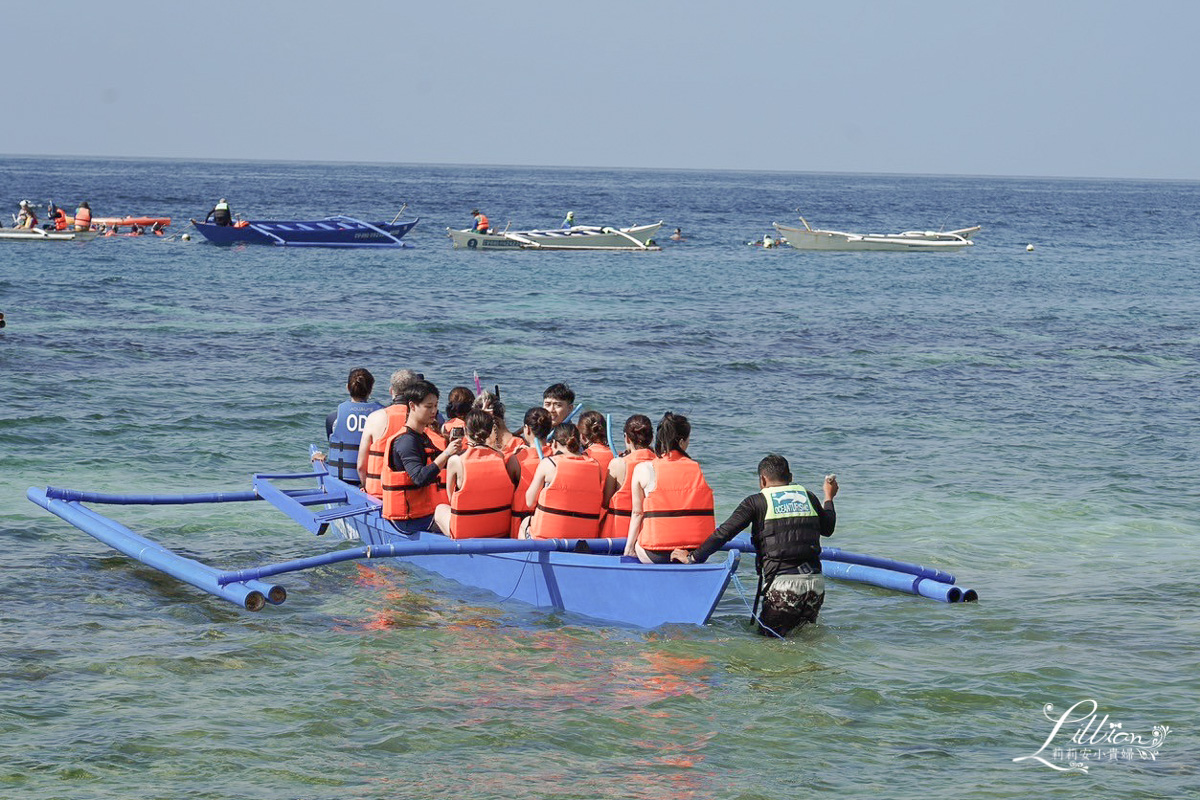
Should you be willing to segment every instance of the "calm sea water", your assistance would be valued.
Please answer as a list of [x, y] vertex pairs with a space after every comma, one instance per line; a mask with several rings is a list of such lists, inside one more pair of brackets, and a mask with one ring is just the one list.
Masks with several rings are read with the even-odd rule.
[[[404, 201], [423, 219], [403, 252], [219, 248], [173, 237], [0, 247], [0, 523], [0, 796], [25, 798], [787, 798], [817, 795], [908, 800], [943, 793], [972, 798], [1183, 797], [1200, 793], [1197, 738], [1200, 487], [1200, 184], [1074, 180], [7, 158], [0, 162], [0, 203], [89, 200], [96, 214], [171, 214], [176, 235], [222, 195], [247, 216], [288, 218], [343, 213], [390, 220]], [[341, 566], [288, 577], [289, 602], [253, 615], [180, 585], [111, 551], [25, 500], [29, 485], [128, 491], [246, 489], [251, 472], [300, 469], [352, 367], [363, 365], [381, 381], [398, 367], [416, 367], [441, 386], [499, 383], [516, 417], [554, 381], [568, 381], [587, 404], [615, 415], [673, 410], [692, 417], [693, 445], [726, 514], [755, 487], [754, 465], [766, 451], [786, 454], [801, 482], [839, 473], [837, 546], [946, 568], [982, 595], [979, 605], [954, 606], [833, 581], [819, 625], [784, 643], [751, 635], [743, 595], [731, 587], [709, 626], [636, 631], [510, 605], [401, 566]], [[309, 555], [326, 547], [264, 508], [114, 509], [118, 519], [173, 548], [224, 567]], [[554, 226], [569, 209], [585, 224], [666, 223], [661, 254], [452, 252], [444, 228], [465, 226], [477, 205], [499, 226]], [[810, 254], [745, 246], [799, 210], [814, 226], [879, 231], [984, 225], [975, 248], [956, 254]], [[1149, 738], [1156, 724], [1170, 727], [1154, 758], [1104, 742], [1068, 741], [1084, 722], [1048, 719], [1090, 699], [1099, 723]], [[1062, 772], [1028, 759], [1040, 753], [1060, 767], [1086, 749], [1088, 773]], [[753, 567], [745, 560], [740, 581], [753, 592]], [[677, 225], [688, 241], [664, 241]]]

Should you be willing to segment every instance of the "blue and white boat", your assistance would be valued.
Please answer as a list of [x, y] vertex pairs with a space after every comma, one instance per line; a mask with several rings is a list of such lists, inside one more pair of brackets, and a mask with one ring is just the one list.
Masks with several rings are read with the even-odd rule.
[[315, 247], [401, 248], [409, 246], [401, 240], [418, 222], [419, 218], [386, 222], [368, 222], [344, 215], [337, 215], [318, 220], [242, 220], [230, 226], [221, 226], [195, 220], [190, 221], [202, 235], [211, 242], [218, 245], [259, 244], [280, 246]]
[[[26, 494], [31, 501], [120, 552], [195, 587], [252, 611], [286, 600], [286, 589], [270, 580], [273, 576], [348, 561], [384, 558], [400, 560], [465, 585], [489, 591], [502, 600], [512, 600], [585, 618], [646, 629], [672, 623], [703, 625], [708, 621], [737, 570], [741, 552], [753, 552], [753, 543], [741, 536], [724, 546], [728, 554], [701, 564], [641, 564], [622, 559], [625, 539], [452, 539], [437, 533], [404, 534], [382, 517], [380, 501], [329, 474], [322, 461], [309, 472], [253, 475], [252, 490], [193, 494], [107, 494], [56, 488], [30, 488]], [[331, 532], [360, 544], [301, 559], [226, 571], [179, 554], [89, 507], [93, 504], [124, 505], [179, 505], [244, 502], [265, 500], [310, 532], [321, 536]], [[855, 581], [950, 603], [976, 601], [977, 592], [956, 586], [954, 576], [930, 567], [823, 548], [821, 557], [827, 577]]]

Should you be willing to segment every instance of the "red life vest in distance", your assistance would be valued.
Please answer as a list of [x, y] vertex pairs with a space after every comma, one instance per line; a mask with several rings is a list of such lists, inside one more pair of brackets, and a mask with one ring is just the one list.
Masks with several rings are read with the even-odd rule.
[[517, 458], [520, 468], [520, 479], [514, 491], [511, 499], [512, 519], [511, 536], [516, 539], [519, 534], [519, 528], [521, 521], [533, 515], [533, 507], [526, 502], [526, 495], [539, 462], [537, 451], [526, 444], [524, 447], [519, 447], [511, 458]]
[[678, 451], [671, 451], [667, 456], [654, 459], [655, 483], [654, 490], [646, 494], [643, 503], [643, 516], [638, 542], [644, 549], [665, 551], [681, 548], [695, 549], [715, 531], [713, 492], [704, 478], [699, 464]]
[[584, 454], [590, 457], [600, 464], [602, 473], [606, 473], [611, 462], [614, 458], [612, 450], [606, 445], [595, 443], [586, 448]]
[[553, 457], [557, 470], [550, 484], [542, 489], [529, 529], [531, 537], [537, 539], [596, 538], [599, 534], [599, 521], [602, 503], [602, 477], [599, 464], [591, 458], [561, 453]]
[[386, 442], [405, 428], [407, 417], [407, 403], [395, 403], [384, 408], [387, 419], [387, 427], [383, 435], [372, 440], [368, 450], [368, 456], [366, 468], [366, 474], [362, 476], [362, 489], [370, 495], [380, 499], [383, 495], [381, 481], [383, 465], [386, 461], [385, 456], [388, 450], [384, 449]]
[[[385, 519], [396, 520], [408, 520], [431, 516], [437, 504], [437, 482], [417, 487], [405, 469], [392, 470], [389, 457], [383, 460], [381, 480], [383, 497], [382, 515]], [[407, 427], [387, 438], [384, 443], [385, 452], [390, 453], [395, 440], [411, 432]]]
[[487, 233], [490, 229], [490, 222], [486, 215], [480, 213], [477, 218], [474, 230], [481, 233]]
[[81, 207], [77, 209], [74, 217], [75, 227], [76, 230], [89, 230], [91, 225], [92, 215], [90, 209]]
[[461, 483], [449, 501], [451, 511], [449, 537], [456, 539], [491, 537], [509, 537], [511, 529], [513, 485], [502, 454], [488, 446], [471, 446], [460, 456], [462, 471]]
[[624, 482], [610, 498], [600, 535], [605, 538], [623, 538], [627, 536], [632, 512], [632, 475], [637, 464], [655, 460], [655, 453], [648, 447], [634, 450], [622, 458], [626, 466]]
[[55, 230], [61, 231], [67, 229], [67, 221], [65, 212], [61, 208], [56, 208], [53, 215]]

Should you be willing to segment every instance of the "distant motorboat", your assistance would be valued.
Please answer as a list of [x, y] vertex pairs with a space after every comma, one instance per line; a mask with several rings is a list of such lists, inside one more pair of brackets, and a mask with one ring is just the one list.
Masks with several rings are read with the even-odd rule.
[[804, 218], [800, 217], [803, 228], [793, 227], [774, 223], [775, 230], [793, 247], [802, 250], [847, 251], [953, 251], [972, 246], [971, 236], [982, 229], [980, 225], [946, 232], [934, 231], [907, 231], [895, 234], [862, 234], [812, 228]]
[[483, 233], [471, 229], [463, 230], [446, 229], [455, 249], [490, 250], [596, 250], [629, 251], [658, 250], [652, 238], [663, 225], [662, 221], [653, 224], [621, 228], [582, 225], [558, 229], [489, 232]]

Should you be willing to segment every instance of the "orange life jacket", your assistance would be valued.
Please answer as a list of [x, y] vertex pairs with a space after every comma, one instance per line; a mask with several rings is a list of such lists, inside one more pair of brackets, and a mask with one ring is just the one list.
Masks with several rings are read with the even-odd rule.
[[607, 538], [623, 538], [627, 536], [632, 508], [632, 475], [637, 464], [655, 460], [655, 452], [649, 448], [641, 448], [632, 451], [622, 459], [626, 468], [624, 481], [610, 499], [602, 525], [601, 536]]
[[407, 403], [395, 403], [385, 407], [387, 422], [387, 428], [383, 435], [374, 439], [369, 446], [366, 473], [363, 477], [362, 489], [370, 495], [380, 499], [383, 495], [381, 481], [383, 464], [387, 461], [386, 456], [385, 442], [405, 428], [407, 417]]
[[[433, 515], [437, 503], [437, 482], [417, 487], [405, 469], [393, 470], [390, 465], [390, 458], [384, 458], [381, 477], [383, 506], [382, 511], [383, 518], [404, 520], [417, 519]], [[413, 432], [406, 427], [399, 432], [387, 438], [384, 442], [385, 452], [390, 453], [394, 441], [402, 436]]]
[[527, 443], [519, 436], [512, 436], [508, 441], [501, 451], [506, 460], [521, 449], [528, 447]]
[[61, 209], [55, 209], [53, 216], [55, 229], [59, 231], [65, 230], [67, 227], [67, 221], [65, 212]]
[[478, 216], [474, 230], [478, 232], [485, 233], [489, 231], [490, 227], [490, 223], [486, 215], [481, 213]]
[[677, 451], [671, 451], [667, 456], [654, 459], [655, 488], [645, 496], [643, 503], [643, 516], [638, 542], [644, 549], [665, 551], [677, 548], [697, 548], [715, 531], [713, 494], [703, 475], [699, 464]]
[[[426, 457], [432, 462], [447, 446], [447, 439], [431, 428], [427, 428], [425, 432], [433, 445], [432, 449], [426, 449]], [[444, 467], [439, 472], [435, 490], [436, 502], [440, 504], [448, 504], [447, 483], [447, 473]]]
[[602, 475], [598, 464], [592, 458], [561, 453], [554, 457], [556, 472], [550, 484], [542, 489], [530, 527], [530, 537], [540, 539], [563, 538], [596, 538], [599, 534], [599, 523], [602, 501]]
[[527, 491], [531, 483], [539, 462], [537, 451], [526, 444], [524, 447], [519, 447], [511, 458], [517, 458], [520, 466], [520, 479], [515, 489], [511, 500], [512, 516], [511, 536], [517, 538], [521, 521], [533, 515], [533, 507], [528, 504], [526, 500]]
[[90, 209], [80, 207], [76, 212], [74, 218], [76, 230], [86, 230], [90, 229], [92, 217]]
[[585, 449], [584, 454], [590, 457], [601, 465], [602, 474], [606, 473], [611, 462], [615, 458], [612, 450], [606, 445], [595, 443]]
[[499, 452], [488, 446], [472, 446], [460, 455], [462, 470], [461, 482], [449, 503], [451, 512], [449, 536], [456, 539], [490, 537], [509, 537], [511, 529], [513, 485], [503, 457]]

